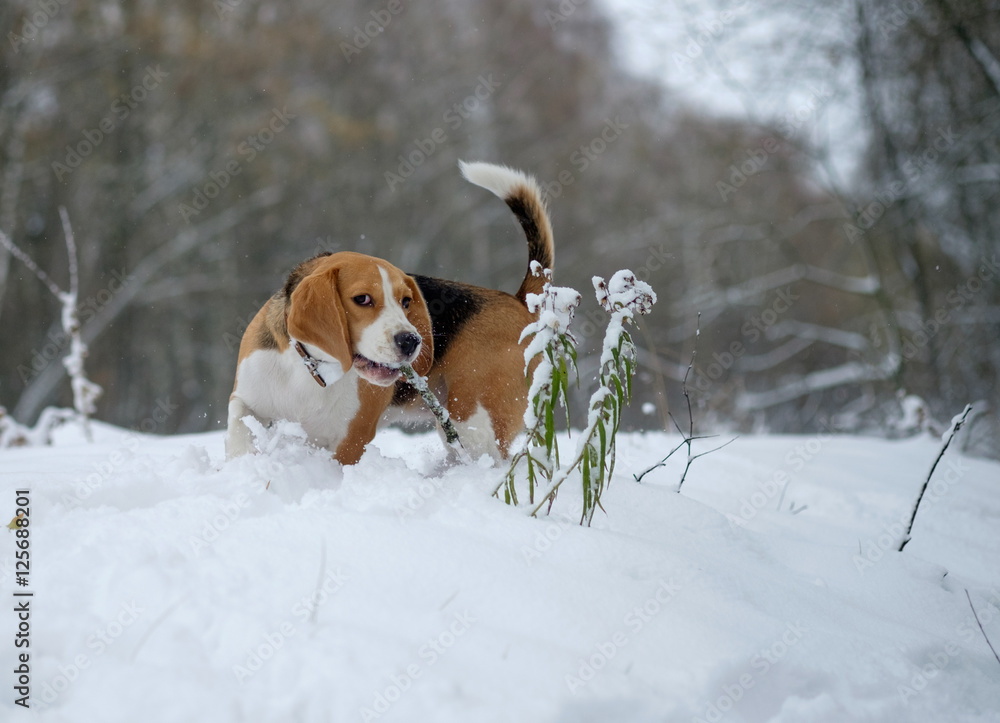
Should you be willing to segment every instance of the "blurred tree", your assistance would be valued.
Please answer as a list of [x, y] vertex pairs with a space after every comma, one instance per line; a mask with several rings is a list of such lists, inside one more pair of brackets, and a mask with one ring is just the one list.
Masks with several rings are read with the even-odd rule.
[[[105, 389], [97, 417], [126, 426], [141, 425], [157, 407], [172, 410], [155, 431], [197, 431], [223, 425], [240, 334], [253, 314], [299, 260], [322, 251], [354, 250], [385, 257], [403, 268], [513, 291], [525, 270], [523, 238], [504, 205], [460, 180], [457, 159], [498, 161], [534, 173], [547, 190], [556, 233], [558, 282], [587, 290], [592, 276], [631, 266], [662, 298], [638, 336], [642, 366], [636, 398], [659, 401], [659, 417], [628, 413], [624, 425], [663, 425], [693, 342], [695, 314], [703, 311], [699, 398], [717, 422], [798, 431], [837, 411], [847, 426], [861, 426], [905, 385], [946, 409], [957, 396], [997, 394], [985, 381], [996, 374], [995, 288], [981, 293], [912, 360], [902, 352], [907, 336], [995, 242], [995, 144], [989, 51], [996, 29], [970, 6], [949, 6], [952, 19], [933, 32], [922, 11], [885, 31], [873, 8], [823, 7], [869, 30], [824, 36], [822, 50], [830, 57], [858, 57], [874, 125], [882, 129], [860, 181], [838, 181], [808, 129], [846, 93], [845, 73], [794, 104], [785, 119], [715, 120], [681, 106], [658, 84], [632, 76], [616, 63], [613, 27], [594, 4], [492, 0], [382, 3], [237, 0], [159, 4], [140, 0], [42, 6], [28, 0], [11, 0], [0, 8], [1, 26], [11, 29], [0, 55], [0, 227], [56, 275], [65, 272], [56, 208], [67, 205], [81, 251], [81, 315], [93, 379]], [[23, 422], [31, 422], [45, 405], [69, 400], [56, 330], [58, 307], [0, 253], [0, 400]], [[858, 239], [844, 230], [879, 192], [950, 123], [959, 136], [941, 157], [962, 160], [959, 175], [924, 174]], [[588, 314], [602, 315], [593, 300], [580, 310], [584, 379], [600, 337]], [[969, 355], [949, 352], [953, 333], [976, 336]], [[799, 65], [821, 78], [831, 64], [811, 61]]]

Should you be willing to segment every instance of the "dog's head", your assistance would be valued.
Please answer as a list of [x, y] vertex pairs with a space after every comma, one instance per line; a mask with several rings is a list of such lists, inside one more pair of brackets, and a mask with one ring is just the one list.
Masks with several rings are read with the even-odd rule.
[[430, 319], [425, 302], [415, 281], [393, 265], [381, 259], [352, 252], [342, 252], [312, 259], [300, 265], [289, 278], [285, 288], [288, 335], [308, 346], [310, 352], [322, 363], [339, 363], [343, 375], [352, 365], [365, 380], [380, 386], [391, 386], [399, 377], [401, 364], [410, 364], [418, 374], [427, 375], [433, 360], [433, 345]]

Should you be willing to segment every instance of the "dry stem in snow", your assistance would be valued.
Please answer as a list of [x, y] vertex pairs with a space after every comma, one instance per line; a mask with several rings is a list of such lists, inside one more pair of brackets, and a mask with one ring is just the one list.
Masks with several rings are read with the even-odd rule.
[[922, 500], [936, 468], [949, 446], [956, 433], [961, 429], [973, 407], [968, 403], [962, 413], [953, 417], [949, 431], [942, 435], [943, 445], [924, 482], [917, 499], [907, 528], [900, 543], [898, 550], [900, 553], [911, 539], [910, 535]]
[[695, 436], [693, 431], [694, 425], [690, 395], [687, 385], [688, 378], [694, 366], [697, 353], [697, 342], [700, 337], [700, 320], [701, 312], [698, 312], [696, 327], [695, 342], [690, 361], [682, 381], [682, 392], [685, 399], [689, 419], [688, 432], [683, 431], [671, 412], [668, 416], [684, 439], [668, 453], [661, 461], [638, 474], [632, 474], [636, 482], [641, 482], [643, 477], [650, 472], [665, 465], [666, 461], [683, 446], [687, 445], [687, 460], [676, 491], [680, 492], [689, 470], [696, 459], [719, 450], [735, 441], [735, 437], [724, 444], [708, 451], [693, 455], [692, 445], [694, 441], [711, 438], [718, 435], [705, 435]]
[[96, 411], [95, 403], [102, 392], [101, 387], [87, 379], [84, 368], [84, 360], [87, 355], [87, 347], [81, 338], [78, 308], [78, 260], [75, 240], [66, 210], [61, 206], [59, 210], [63, 226], [68, 257], [70, 280], [70, 288], [67, 292], [57, 285], [30, 257], [0, 230], [0, 243], [14, 256], [24, 263], [62, 304], [61, 323], [70, 340], [70, 349], [63, 362], [71, 378], [76, 415], [82, 426], [87, 439], [91, 439], [88, 417]]

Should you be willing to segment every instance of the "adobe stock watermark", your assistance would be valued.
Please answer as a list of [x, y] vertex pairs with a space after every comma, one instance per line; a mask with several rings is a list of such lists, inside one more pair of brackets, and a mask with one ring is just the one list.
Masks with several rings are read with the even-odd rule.
[[[71, 509], [78, 507], [109, 480], [115, 472], [123, 467], [130, 455], [134, 455], [142, 441], [138, 431], [131, 429], [117, 447], [102, 461], [92, 464], [93, 471], [74, 482], [74, 494], [63, 493], [60, 501]], [[138, 426], [142, 433], [152, 433], [159, 429], [172, 414], [178, 409], [180, 405], [172, 404], [168, 395], [165, 399], [158, 399], [149, 417], [145, 418]]]
[[82, 131], [83, 138], [74, 145], [68, 144], [65, 149], [66, 155], [62, 163], [55, 161], [51, 165], [57, 180], [61, 182], [77, 168], [116, 130], [128, 119], [131, 114], [148, 96], [150, 92], [159, 88], [163, 81], [170, 73], [157, 66], [146, 66], [146, 72], [141, 81], [127, 92], [119, 95], [111, 104], [106, 115], [93, 127]]
[[66, 663], [58, 665], [58, 673], [40, 686], [40, 693], [35, 702], [35, 709], [46, 710], [63, 694], [112, 646], [137, 622], [145, 611], [144, 607], [138, 606], [134, 599], [121, 605], [119, 610], [110, 621], [94, 630], [86, 640], [87, 652], [78, 653]]
[[228, 187], [233, 178], [244, 171], [244, 164], [250, 164], [273, 142], [277, 136], [287, 128], [297, 115], [289, 112], [286, 104], [280, 110], [276, 107], [272, 108], [270, 116], [262, 128], [239, 143], [236, 150], [242, 160], [229, 160], [223, 168], [211, 171], [192, 188], [190, 203], [179, 203], [178, 209], [184, 221], [188, 223], [206, 209], [213, 199], [219, 196], [222, 190]]
[[578, 660], [578, 665], [575, 673], [565, 674], [565, 682], [570, 692], [574, 694], [593, 680], [600, 671], [607, 667], [623, 648], [627, 646], [680, 592], [689, 579], [678, 582], [672, 578], [668, 580], [661, 580], [651, 596], [639, 605], [634, 606], [622, 619], [623, 629], [617, 630], [604, 640], [594, 645], [593, 652]]
[[714, 13], [707, 19], [699, 20], [696, 24], [694, 34], [689, 34], [682, 52], [673, 52], [670, 57], [676, 68], [690, 72], [690, 66], [703, 57], [705, 49], [714, 44], [724, 34], [726, 27], [740, 17], [749, 13], [752, 8], [750, 2], [742, 2], [729, 9], [718, 13]]
[[[738, 516], [728, 512], [725, 515], [732, 528], [743, 528], [777, 497], [780, 506], [784, 493], [791, 481], [788, 473], [783, 468], [776, 470], [765, 480], [757, 485], [757, 489], [749, 495], [741, 498]], [[832, 437], [830, 433], [820, 432], [796, 444], [784, 457], [785, 467], [800, 473], [810, 461], [817, 456]]]
[[[259, 300], [252, 304], [252, 310], [244, 315], [237, 315], [233, 320], [233, 326], [222, 334], [221, 339], [230, 353], [239, 349], [244, 333], [258, 313], [267, 303], [271, 297], [267, 297]], [[334, 241], [330, 235], [316, 237], [311, 257], [335, 253], [342, 250], [340, 243]]]
[[551, 199], [560, 197], [565, 187], [572, 185], [577, 180], [577, 174], [581, 174], [587, 170], [591, 164], [607, 151], [613, 143], [619, 139], [625, 130], [629, 128], [630, 124], [622, 121], [620, 115], [616, 115], [613, 119], [605, 117], [604, 126], [590, 141], [582, 144], [569, 155], [569, 163], [576, 169], [575, 173], [569, 170], [561, 170], [554, 181], [540, 182], [543, 202], [548, 203]]
[[[395, 171], [384, 171], [384, 178], [391, 192], [411, 176], [414, 172], [430, 158], [449, 140], [448, 130], [439, 125], [423, 138], [419, 137], [412, 142], [413, 149], [397, 156], [398, 164]], [[476, 85], [472, 92], [459, 102], [453, 104], [442, 116], [443, 123], [452, 132], [457, 131], [501, 86], [501, 82], [496, 80], [492, 73], [478, 76]]]
[[953, 132], [950, 125], [945, 129], [939, 129], [933, 141], [921, 152], [912, 156], [902, 163], [901, 170], [905, 179], [892, 181], [879, 191], [867, 202], [861, 205], [853, 223], [844, 223], [842, 228], [849, 242], [853, 242], [864, 236], [865, 232], [871, 230], [893, 204], [903, 197], [909, 187], [937, 167], [940, 155], [952, 147], [961, 137]]
[[389, 711], [394, 704], [409, 690], [419, 678], [456, 644], [459, 639], [466, 635], [478, 619], [467, 610], [461, 613], [455, 613], [451, 622], [446, 629], [436, 636], [427, 640], [418, 650], [419, 661], [407, 664], [402, 673], [389, 676], [390, 683], [381, 690], [374, 693], [372, 705], [363, 707], [359, 710], [362, 720], [366, 722], [378, 719]]
[[244, 0], [215, 0], [214, 5], [216, 13], [220, 20], [224, 20], [226, 16], [233, 13], [238, 8], [243, 5]]
[[715, 382], [725, 374], [747, 350], [747, 345], [754, 344], [800, 299], [800, 295], [794, 293], [790, 284], [775, 291], [771, 302], [758, 314], [752, 314], [740, 329], [741, 335], [746, 341], [746, 346], [742, 341], [734, 340], [730, 342], [728, 349], [721, 352], [713, 352], [712, 361], [705, 366], [698, 362], [694, 367], [693, 388], [703, 394], [707, 394]]
[[372, 18], [362, 26], [355, 26], [352, 42], [342, 41], [339, 46], [348, 63], [352, 62], [353, 57], [357, 55], [389, 27], [395, 17], [403, 11], [404, 7], [402, 0], [390, 0], [383, 8], [369, 11]]
[[396, 511], [397, 518], [401, 523], [408, 518], [413, 516], [432, 498], [442, 489], [444, 484], [443, 479], [441, 477], [432, 479], [422, 478], [416, 488], [411, 488], [410, 492], [405, 503], [397, 506]]
[[[608, 322], [608, 312], [598, 306], [584, 311], [578, 310], [575, 319], [583, 320], [578, 324], [575, 334], [581, 339], [588, 339], [598, 333], [602, 333]], [[635, 277], [640, 280], [649, 282], [653, 272], [657, 271], [664, 267], [674, 255], [666, 250], [666, 242], [662, 242], [657, 246], [649, 245], [646, 250], [647, 256], [643, 264], [634, 270]]]
[[523, 559], [529, 567], [551, 549], [554, 543], [560, 539], [567, 529], [575, 526], [568, 521], [550, 521], [544, 529], [537, 532], [531, 545], [522, 545], [521, 551]]
[[39, 37], [41, 29], [45, 28], [52, 19], [68, 4], [70, 0], [39, 0], [36, 4], [36, 9], [23, 21], [19, 35], [12, 31], [6, 34], [15, 54], [18, 54], [23, 46]]
[[938, 308], [932, 317], [922, 322], [919, 327], [908, 335], [902, 335], [902, 356], [909, 361], [917, 356], [920, 352], [941, 329], [951, 321], [952, 314], [959, 312], [974, 299], [976, 295], [986, 287], [986, 283], [1000, 277], [1000, 264], [995, 253], [991, 259], [981, 257], [976, 274], [947, 292], [944, 298], [951, 308]]
[[[219, 504], [217, 512], [207, 519], [196, 534], [191, 535], [188, 540], [191, 551], [196, 557], [225, 535], [255, 501], [247, 492], [241, 491]], [[262, 455], [253, 462], [256, 470], [268, 479], [273, 479], [285, 470], [285, 466], [270, 455]], [[266, 494], [269, 488], [269, 484], [257, 484], [252, 487], [254, 496], [260, 497]]]
[[[574, 317], [574, 321], [577, 325], [573, 335], [580, 341], [592, 338], [595, 334], [603, 334], [608, 322], [608, 312], [600, 307], [591, 307], [584, 311], [578, 308]], [[633, 273], [639, 279], [643, 281], [650, 281], [651, 273], [658, 270], [664, 266], [672, 256], [666, 249], [666, 243], [662, 242], [656, 247], [651, 245], [647, 247], [648, 256], [642, 266], [637, 267]]]
[[[903, 704], [909, 706], [912, 698], [916, 697], [928, 687], [931, 681], [947, 668], [956, 657], [962, 652], [958, 645], [949, 641], [938, 649], [923, 656], [924, 663], [912, 666], [916, 669], [905, 684], [901, 683], [897, 687], [897, 691]], [[956, 628], [955, 634], [969, 645], [983, 644], [980, 623], [986, 630], [994, 620], [1000, 618], [1000, 590], [992, 589], [987, 605], [975, 608], [979, 619], [977, 624], [975, 616], [970, 612]]]
[[588, 0], [561, 0], [555, 10], [546, 10], [545, 17], [550, 26], [553, 30], [560, 24], [568, 20], [576, 11], [581, 6], [585, 4]]
[[715, 700], [707, 705], [701, 715], [692, 718], [692, 723], [718, 723], [730, 712], [748, 691], [770, 672], [809, 631], [799, 620], [794, 623], [786, 623], [785, 629], [776, 641], [761, 650], [750, 659], [749, 664], [753, 672], [744, 673], [732, 683], [721, 686], [721, 695]]
[[[216, 514], [205, 522], [199, 533], [190, 537], [189, 542], [192, 552], [199, 557], [202, 549], [208, 547], [222, 536], [239, 518], [244, 510], [252, 504], [251, 498], [245, 493], [239, 493], [233, 499], [223, 503]], [[263, 492], [266, 488], [258, 485], [259, 493]]]
[[236, 316], [234, 319], [234, 327], [235, 333], [228, 331], [224, 332], [222, 336], [222, 340], [225, 344], [228, 351], [232, 352], [239, 349], [244, 334], [246, 330], [263, 307], [269, 301], [270, 297], [259, 301], [253, 305], [253, 310], [244, 316]]
[[[863, 576], [868, 569], [872, 568], [889, 553], [898, 550], [912, 516], [912, 510], [908, 510], [895, 521], [885, 525], [878, 537], [870, 538], [864, 546], [859, 540], [859, 551], [851, 558], [858, 573]], [[947, 459], [944, 474], [937, 473], [929, 485], [920, 508], [931, 507], [945, 496], [964, 476], [970, 470], [962, 457]]]
[[[257, 673], [281, 650], [288, 640], [296, 635], [298, 629], [293, 619], [285, 619], [272, 630], [264, 632], [260, 637], [260, 642], [245, 650], [246, 656], [242, 664], [233, 665], [232, 672], [237, 682], [242, 686]], [[314, 617], [316, 611], [330, 600], [351, 578], [339, 568], [334, 571], [326, 574], [316, 590], [308, 595], [304, 596], [293, 605], [290, 612], [292, 618], [301, 618], [301, 623], [305, 623]]]
[[911, 17], [917, 14], [924, 6], [924, 0], [908, 0], [904, 3], [894, 3], [879, 13], [880, 17], [876, 28], [884, 41], [889, 39], [907, 25]]
[[[781, 143], [770, 135], [761, 141], [757, 148], [743, 150], [747, 158], [729, 166], [730, 174], [727, 181], [717, 181], [716, 187], [723, 202], [727, 202], [751, 178], [759, 173], [765, 168], [768, 158], [778, 152], [782, 147]], [[829, 103], [833, 96], [832, 89], [810, 87], [811, 94], [808, 100], [800, 105], [793, 111], [787, 113], [778, 120], [778, 132], [786, 140], [792, 138], [805, 123], [811, 119], [824, 107]]]
[[[46, 337], [46, 343], [40, 348], [32, 348], [30, 364], [19, 364], [16, 369], [22, 383], [26, 385], [36, 377], [53, 361], [58, 358], [70, 346], [71, 336], [61, 328], [49, 332]], [[134, 279], [121, 268], [110, 273], [112, 278], [104, 288], [77, 305], [78, 318], [81, 326], [92, 320], [108, 303]]]

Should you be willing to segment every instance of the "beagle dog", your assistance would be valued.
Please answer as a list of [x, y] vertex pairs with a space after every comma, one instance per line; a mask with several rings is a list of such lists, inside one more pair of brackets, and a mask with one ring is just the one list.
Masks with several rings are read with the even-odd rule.
[[329, 449], [341, 464], [356, 464], [381, 424], [411, 418], [423, 403], [416, 391], [401, 377], [400, 365], [410, 364], [442, 399], [466, 449], [475, 458], [486, 452], [498, 460], [507, 456], [512, 441], [521, 430], [528, 399], [521, 331], [538, 316], [527, 309], [526, 295], [541, 292], [545, 280], [531, 272], [532, 261], [551, 269], [554, 257], [553, 235], [541, 192], [534, 179], [510, 168], [484, 163], [459, 163], [465, 179], [498, 195], [510, 207], [528, 238], [529, 268], [516, 294], [403, 272], [385, 260], [352, 252], [323, 254], [297, 265], [281, 289], [258, 312], [244, 333], [239, 350], [236, 378], [228, 409], [227, 458], [253, 451], [253, 441], [248, 416], [265, 425], [280, 418], [300, 423], [313, 444]]

